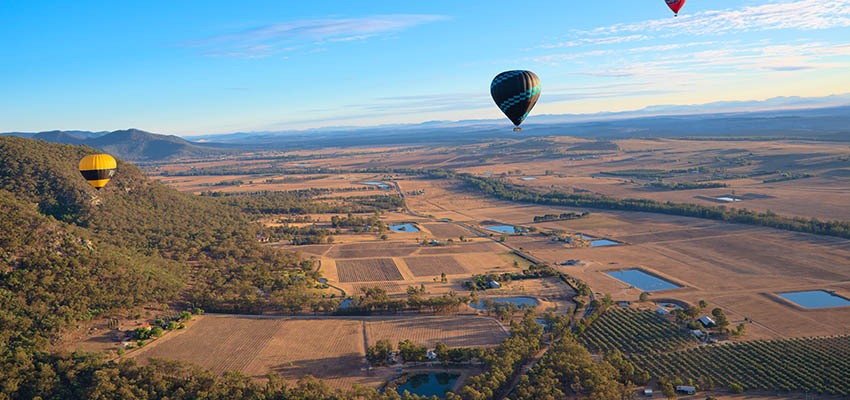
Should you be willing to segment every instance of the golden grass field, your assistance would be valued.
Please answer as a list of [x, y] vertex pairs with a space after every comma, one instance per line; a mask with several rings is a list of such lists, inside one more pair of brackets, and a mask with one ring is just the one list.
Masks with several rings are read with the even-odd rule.
[[390, 339], [395, 345], [398, 341], [409, 339], [419, 344], [431, 347], [439, 340], [451, 347], [463, 346], [492, 347], [501, 342], [507, 335], [501, 326], [491, 318], [458, 316], [398, 318], [310, 318], [203, 315], [186, 330], [171, 333], [125, 355], [143, 363], [152, 358], [176, 359], [200, 365], [214, 372], [237, 371], [256, 379], [262, 379], [269, 373], [277, 373], [290, 383], [308, 374], [327, 381], [332, 387], [349, 388], [356, 384], [375, 387], [382, 383], [392, 371], [366, 372], [365, 343], [373, 344], [379, 339]]

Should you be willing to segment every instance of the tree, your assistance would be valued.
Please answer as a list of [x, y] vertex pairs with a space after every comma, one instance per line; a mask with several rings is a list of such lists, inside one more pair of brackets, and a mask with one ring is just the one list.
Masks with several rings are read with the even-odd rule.
[[445, 344], [441, 342], [437, 342], [435, 345], [435, 351], [437, 358], [445, 364], [450, 360], [450, 356], [449, 349]]
[[704, 300], [699, 300], [698, 304], [701, 309], [706, 309], [708, 307], [708, 303]]
[[738, 336], [744, 336], [746, 332], [746, 325], [743, 323], [739, 323], [741, 324], [738, 324], [734, 332], [735, 335]]
[[388, 240], [388, 236], [386, 234], [382, 234], [380, 237], [381, 240]]
[[441, 275], [440, 281], [443, 283], [447, 283], [448, 281], [445, 272], [442, 272]]
[[739, 384], [733, 382], [729, 384], [729, 391], [736, 394], [741, 393], [744, 391], [744, 388]]
[[399, 352], [402, 358], [407, 362], [418, 361], [422, 361], [426, 359], [427, 353], [427, 349], [423, 346], [417, 345], [408, 339], [399, 342], [398, 346]]
[[664, 383], [660, 383], [663, 395], [667, 398], [670, 399], [674, 399], [677, 397], [676, 392], [672, 384], [668, 382], [662, 382]]
[[647, 292], [642, 292], [639, 297], [639, 301], [643, 302], [647, 301], [649, 297], [649, 293]]
[[393, 350], [393, 345], [389, 340], [383, 339], [376, 342], [375, 346], [369, 346], [367, 350], [367, 360], [373, 365], [379, 366], [386, 365]]

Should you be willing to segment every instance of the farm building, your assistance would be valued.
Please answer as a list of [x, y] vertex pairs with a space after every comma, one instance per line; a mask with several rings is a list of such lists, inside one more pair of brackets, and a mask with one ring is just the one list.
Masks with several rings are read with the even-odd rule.
[[153, 329], [151, 325], [147, 323], [143, 323], [138, 326], [138, 328], [143, 328], [149, 330]]
[[690, 331], [692, 334], [698, 338], [702, 338], [704, 334], [701, 330], [697, 329], [695, 329]]
[[433, 360], [437, 358], [437, 353], [432, 350], [428, 350], [426, 356], [428, 360]]
[[644, 389], [643, 393], [645, 396], [652, 397], [654, 392], [652, 388], [647, 388], [645, 389]]
[[688, 395], [692, 395], [696, 393], [696, 388], [693, 386], [677, 386], [676, 388], [676, 392], [690, 394]]
[[704, 327], [708, 327], [715, 326], [716, 322], [711, 318], [707, 316], [703, 316], [698, 319], [698, 320]]
[[488, 287], [492, 289], [497, 289], [501, 287], [501, 284], [495, 281], [491, 281], [488, 283]]

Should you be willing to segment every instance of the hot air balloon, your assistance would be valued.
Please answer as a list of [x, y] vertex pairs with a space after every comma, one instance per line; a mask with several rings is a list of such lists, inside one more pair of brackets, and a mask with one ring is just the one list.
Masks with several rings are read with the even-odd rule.
[[669, 8], [674, 12], [674, 16], [677, 16], [679, 11], [682, 7], [684, 4], [686, 0], [665, 0]]
[[514, 70], [500, 73], [493, 80], [491, 84], [491, 95], [496, 104], [502, 111], [515, 125], [514, 131], [521, 131], [519, 126], [524, 120], [535, 105], [541, 93], [541, 88], [538, 76], [531, 71], [521, 70]]
[[79, 163], [79, 170], [83, 177], [95, 188], [99, 190], [106, 185], [113, 176], [116, 170], [117, 166], [116, 160], [111, 156], [107, 154], [86, 155]]

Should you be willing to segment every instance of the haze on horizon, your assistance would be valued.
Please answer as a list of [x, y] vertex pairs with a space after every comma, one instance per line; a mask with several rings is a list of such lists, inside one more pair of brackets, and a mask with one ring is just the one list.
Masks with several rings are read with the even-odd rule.
[[438, 1], [424, 3], [372, 2], [365, 4], [337, 1], [303, 4], [260, 2], [245, 5], [213, 0], [202, 4], [154, 2], [142, 5], [101, 2], [11, 3], [0, 17], [0, 49], [8, 58], [0, 67], [0, 131], [34, 131], [54, 129], [114, 130], [134, 126], [150, 131], [183, 135], [423, 122], [427, 121], [502, 118], [489, 96], [488, 85], [494, 75], [506, 69], [532, 69], [542, 78], [543, 94], [529, 121], [542, 114], [575, 114], [631, 110], [661, 104], [693, 104], [737, 100], [760, 100], [780, 96], [817, 97], [850, 92], [850, 0], [755, 0], [744, 3], [725, 0], [689, 2], [676, 19], [662, 2], [613, 1], [602, 8], [595, 3], [540, 1], [518, 18], [515, 4], [504, 1], [465, 3]]

